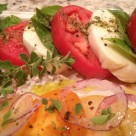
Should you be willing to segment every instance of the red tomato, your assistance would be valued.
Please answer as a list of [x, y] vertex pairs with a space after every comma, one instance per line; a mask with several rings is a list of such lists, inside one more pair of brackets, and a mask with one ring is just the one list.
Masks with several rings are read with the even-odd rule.
[[128, 34], [131, 42], [136, 52], [136, 9], [135, 9], [132, 14], [129, 21], [128, 26]]
[[62, 55], [66, 55], [69, 51], [70, 53], [70, 55], [75, 57], [76, 61], [73, 66], [77, 71], [86, 77], [99, 78], [104, 78], [110, 75], [108, 70], [105, 70], [101, 68], [101, 65], [97, 58], [92, 51], [88, 42], [86, 33], [87, 33], [85, 28], [86, 28], [92, 14], [92, 12], [80, 7], [72, 5], [62, 8], [59, 12], [57, 12], [52, 21], [52, 35], [53, 41], [55, 45], [58, 50]]
[[19, 56], [21, 53], [25, 53], [25, 54], [29, 55], [29, 54], [23, 43], [23, 31], [26, 26], [28, 22], [22, 22], [22, 23], [15, 25], [12, 26], [6, 29], [5, 30], [3, 36], [1, 33], [0, 38], [0, 60], [9, 60], [12, 64], [20, 66], [24, 64], [24, 63], [19, 57]]

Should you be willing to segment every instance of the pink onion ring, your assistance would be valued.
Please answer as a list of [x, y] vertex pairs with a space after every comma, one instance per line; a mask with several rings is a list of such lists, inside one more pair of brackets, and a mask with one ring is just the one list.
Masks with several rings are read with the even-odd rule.
[[136, 96], [131, 94], [127, 94], [127, 98], [129, 102], [135, 102], [136, 104]]
[[[11, 105], [12, 116], [14, 119], [15, 120], [29, 113], [30, 113], [41, 104], [41, 100], [42, 98], [32, 93], [28, 92], [23, 94], [12, 104], [12, 107]], [[39, 101], [34, 104], [33, 103], [34, 100], [38, 99], [37, 100]]]
[[[41, 103], [41, 100], [42, 98], [32, 93], [26, 93], [24, 94], [23, 94], [17, 98], [14, 102], [11, 107], [11, 117], [9, 118], [13, 118], [13, 120], [4, 126], [1, 126], [0, 129], [0, 135], [3, 136], [9, 136], [13, 134], [26, 123], [26, 122], [37, 109]], [[38, 100], [35, 102], [33, 101]]]
[[[92, 130], [109, 130], [116, 127], [121, 123], [124, 118], [126, 114], [127, 108], [128, 107], [127, 98], [125, 93], [122, 89], [121, 87], [116, 84], [113, 83], [106, 80], [91, 79], [89, 80], [80, 81], [68, 87], [63, 90], [59, 97], [59, 99], [62, 103], [62, 110], [60, 114], [63, 119], [68, 122], [72, 124], [78, 125]], [[114, 113], [115, 115], [105, 123], [101, 125], [97, 125], [92, 122], [91, 119], [93, 117], [88, 117], [89, 115], [86, 117], [77, 116], [70, 114], [68, 119], [65, 119], [65, 116], [68, 112], [67, 105], [65, 101], [66, 98], [68, 94], [72, 91], [78, 95], [80, 99], [79, 93], [87, 93], [84, 89], [89, 86], [94, 88], [94, 91], [98, 91], [97, 90], [104, 92], [102, 91], [106, 91], [108, 92], [109, 90], [112, 91], [117, 103], [116, 113]], [[102, 108], [101, 111], [103, 110]], [[97, 112], [96, 114], [98, 114]], [[83, 103], [82, 104], [83, 106]]]

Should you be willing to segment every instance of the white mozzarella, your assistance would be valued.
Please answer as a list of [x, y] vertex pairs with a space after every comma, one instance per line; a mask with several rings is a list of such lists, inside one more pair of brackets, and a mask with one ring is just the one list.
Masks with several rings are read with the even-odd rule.
[[[122, 30], [117, 27], [119, 26], [117, 22], [115, 17], [107, 10], [98, 10], [93, 13], [91, 20], [92, 24], [90, 26], [88, 30], [88, 39], [91, 47], [94, 52], [98, 58], [103, 68], [107, 69], [114, 75], [119, 79], [122, 81], [133, 83], [136, 82], [136, 63], [130, 60], [124, 56], [122, 55], [117, 51], [110, 47], [112, 43], [108, 42], [110, 41], [105, 40], [105, 38], [121, 38], [122, 36], [120, 33], [121, 31]], [[116, 31], [118, 28], [119, 32]]]
[[[45, 58], [47, 57], [47, 51], [49, 51], [42, 43], [35, 30], [33, 26], [30, 27], [29, 25], [27, 26], [26, 27], [23, 34], [23, 40], [24, 44], [30, 53], [33, 51], [37, 53], [37, 55], [42, 56]], [[68, 69], [68, 68], [65, 64], [61, 64], [59, 69], [57, 66], [55, 67], [57, 67], [56, 72], [56, 73], [60, 73]], [[49, 66], [48, 69], [48, 71], [51, 71], [51, 66]], [[58, 64], [53, 64], [56, 65], [57, 65]]]
[[29, 51], [31, 53], [33, 51], [37, 53], [37, 54], [41, 56], [42, 54], [45, 58], [46, 57], [48, 49], [44, 47], [44, 46], [40, 40], [36, 32], [35, 31], [34, 27], [31, 27], [27, 26], [24, 31], [23, 36], [23, 41], [26, 47]]

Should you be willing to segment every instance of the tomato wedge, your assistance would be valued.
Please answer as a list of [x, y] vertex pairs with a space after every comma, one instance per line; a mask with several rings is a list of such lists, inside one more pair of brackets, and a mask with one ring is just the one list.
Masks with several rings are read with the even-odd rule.
[[19, 57], [19, 56], [21, 53], [25, 53], [25, 54], [29, 55], [29, 54], [23, 43], [23, 31], [26, 26], [28, 22], [21, 22], [20, 24], [14, 25], [5, 29], [4, 33], [0, 35], [0, 60], [9, 60], [12, 64], [20, 66], [24, 64], [24, 63]]
[[136, 52], [136, 9], [135, 9], [132, 14], [129, 21], [128, 26], [128, 33], [129, 37], [134, 49], [135, 49]]
[[69, 51], [71, 56], [75, 57], [76, 61], [73, 65], [73, 66], [79, 73], [88, 78], [104, 78], [110, 75], [108, 70], [102, 69], [99, 61], [95, 55], [94, 54], [89, 45], [87, 38], [87, 26], [89, 23], [90, 17], [91, 19], [92, 12], [85, 9], [84, 8], [72, 5], [62, 8], [60, 11], [59, 10], [53, 18], [51, 27], [52, 29], [52, 36], [54, 44], [58, 50], [62, 55], [66, 55]]

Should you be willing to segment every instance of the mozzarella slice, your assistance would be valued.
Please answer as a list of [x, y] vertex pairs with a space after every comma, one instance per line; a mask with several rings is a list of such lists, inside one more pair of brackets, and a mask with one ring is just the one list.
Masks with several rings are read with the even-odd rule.
[[88, 39], [91, 47], [94, 52], [98, 58], [103, 68], [107, 69], [115, 76], [122, 81], [132, 83], [136, 82], [136, 64], [135, 62], [130, 60], [117, 51], [110, 47], [112, 43], [106, 40], [105, 38], [122, 38], [121, 31], [114, 15], [112, 14], [107, 10], [98, 10], [93, 13], [91, 20], [91, 24], [88, 30]]
[[[30, 25], [26, 26], [26, 27], [23, 34], [23, 40], [24, 44], [30, 53], [34, 51], [35, 53], [36, 51], [37, 55], [42, 56], [45, 58], [47, 57], [47, 51], [49, 51], [43, 44], [39, 38], [33, 26], [29, 27], [31, 26]], [[57, 65], [58, 64], [53, 64], [55, 65], [57, 69], [56, 68], [56, 73], [60, 73], [68, 69], [68, 68], [65, 64], [61, 64], [60, 67], [59, 69]], [[50, 66], [46, 69], [49, 71], [51, 71], [51, 66]]]

